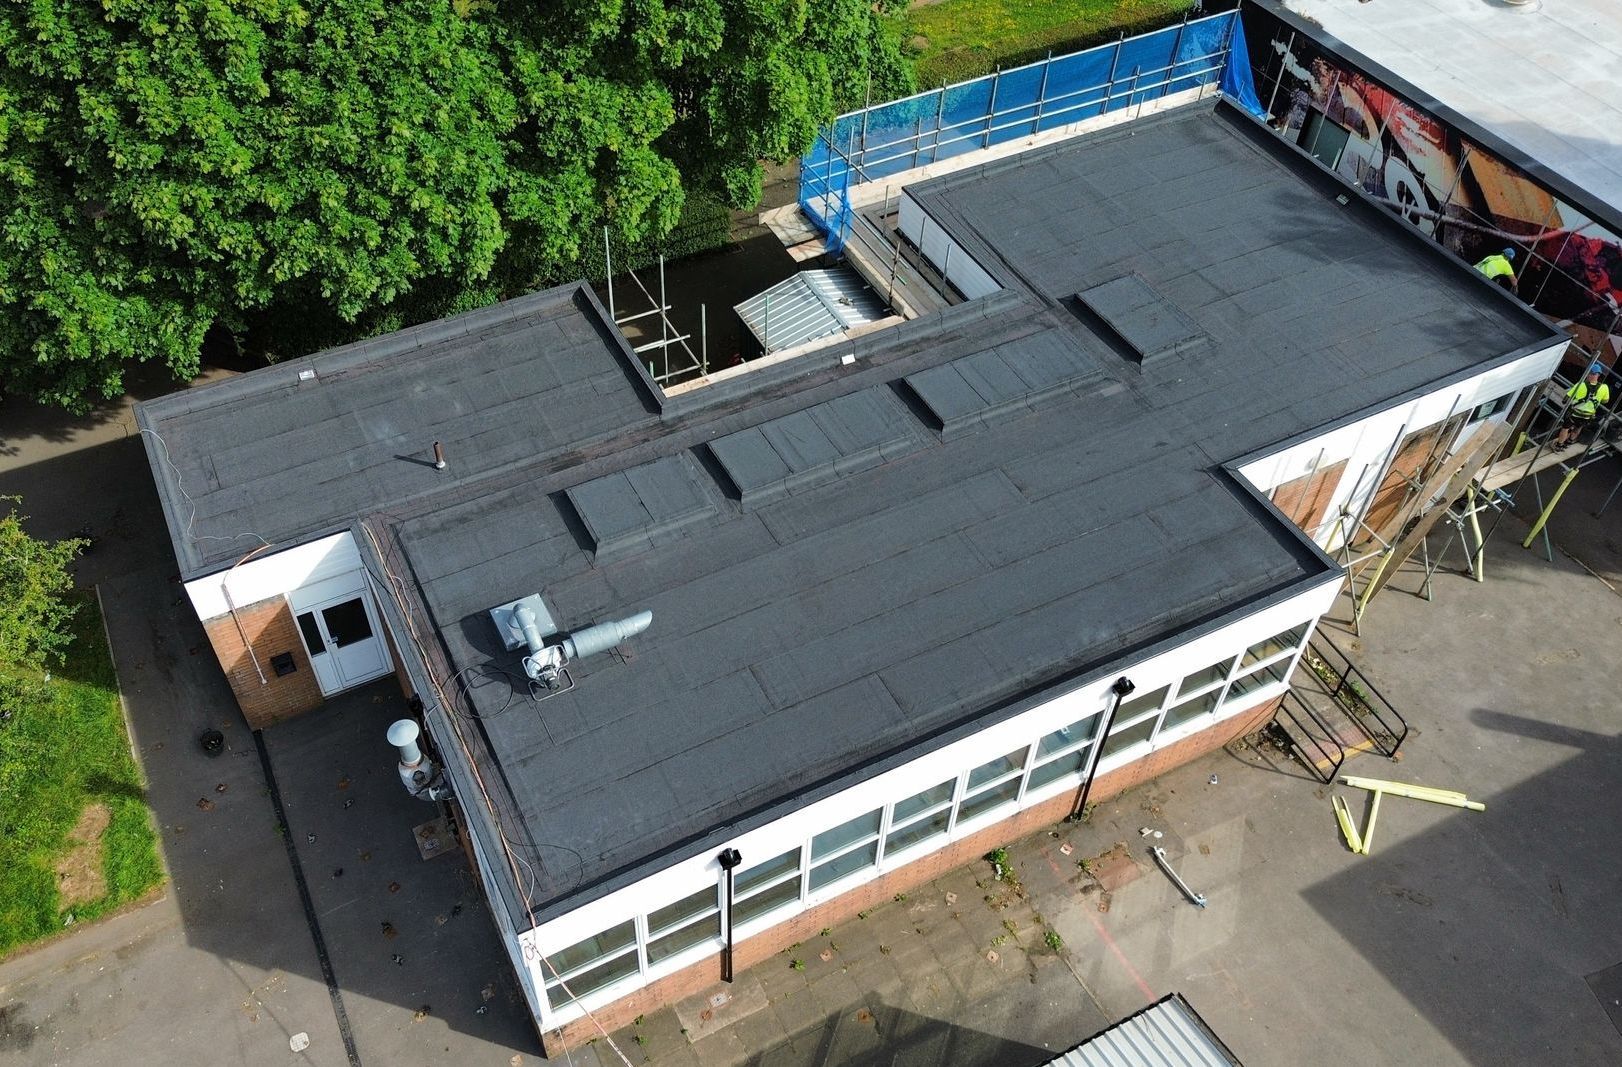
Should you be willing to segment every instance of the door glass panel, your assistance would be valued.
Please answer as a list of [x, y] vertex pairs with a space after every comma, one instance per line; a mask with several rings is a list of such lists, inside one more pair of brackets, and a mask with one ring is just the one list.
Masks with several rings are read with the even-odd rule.
[[326, 646], [313, 613], [309, 612], [303, 612], [296, 617], [308, 651], [312, 655], [323, 654], [326, 650]]
[[373, 634], [362, 600], [357, 598], [322, 609], [322, 619], [334, 645], [339, 648], [371, 638]]

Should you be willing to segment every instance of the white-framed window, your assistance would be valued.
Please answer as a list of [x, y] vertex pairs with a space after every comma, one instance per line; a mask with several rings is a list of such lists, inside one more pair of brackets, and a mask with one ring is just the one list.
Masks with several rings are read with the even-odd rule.
[[547, 964], [543, 964], [547, 1002], [554, 1009], [570, 1004], [592, 993], [641, 971], [635, 920], [628, 919], [601, 932], [547, 956]]
[[1030, 746], [1026, 745], [981, 765], [969, 771], [955, 820], [959, 824], [975, 819], [1012, 804], [1019, 799]]
[[807, 879], [807, 893], [815, 893], [829, 885], [876, 865], [883, 808], [860, 815], [814, 837], [811, 842], [811, 863]]
[[1309, 623], [1303, 623], [1249, 647], [1241, 658], [1237, 674], [1229, 688], [1224, 704], [1231, 704], [1267, 686], [1286, 681], [1300, 647], [1309, 628]]
[[647, 959], [650, 966], [704, 941], [718, 939], [721, 934], [721, 924], [718, 885], [711, 885], [662, 908], [649, 912], [647, 916]]
[[1045, 735], [1038, 740], [1033, 765], [1026, 788], [1029, 793], [1064, 779], [1078, 780], [1086, 768], [1098, 733], [1102, 726], [1104, 709], [1100, 708], [1080, 719]]
[[892, 808], [889, 828], [884, 841], [883, 853], [887, 860], [921, 844], [945, 836], [950, 829], [953, 801], [958, 779], [952, 778], [898, 802]]
[[801, 873], [802, 847], [797, 846], [764, 862], [740, 871], [735, 877], [733, 902], [730, 921], [734, 929], [746, 923], [799, 901], [801, 894]]
[[1158, 726], [1161, 707], [1170, 689], [1168, 685], [1156, 689], [1122, 702], [1116, 713], [1115, 720], [1098, 756], [1099, 764], [1150, 740]]

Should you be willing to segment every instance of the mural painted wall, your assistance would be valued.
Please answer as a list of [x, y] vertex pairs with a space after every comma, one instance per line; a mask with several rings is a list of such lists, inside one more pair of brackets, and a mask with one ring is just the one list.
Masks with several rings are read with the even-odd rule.
[[1513, 292], [1535, 309], [1573, 334], [1581, 347], [1609, 365], [1616, 362], [1622, 334], [1622, 237], [1555, 195], [1512, 164], [1317, 45], [1312, 39], [1266, 11], [1247, 5], [1243, 16], [1258, 96], [1273, 129], [1470, 263], [1512, 249]]

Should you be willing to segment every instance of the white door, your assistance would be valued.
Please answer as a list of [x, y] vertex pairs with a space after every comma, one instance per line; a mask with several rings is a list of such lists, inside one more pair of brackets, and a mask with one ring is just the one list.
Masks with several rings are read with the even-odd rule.
[[390, 669], [388, 657], [369, 599], [363, 591], [327, 602], [298, 614], [297, 619], [311, 663], [324, 696], [359, 685], [388, 673]]

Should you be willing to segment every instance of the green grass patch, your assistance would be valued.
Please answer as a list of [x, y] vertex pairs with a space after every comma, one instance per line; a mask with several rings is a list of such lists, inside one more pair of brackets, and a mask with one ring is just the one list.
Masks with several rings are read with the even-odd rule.
[[[162, 881], [163, 874], [141, 774], [131, 754], [111, 659], [95, 597], [85, 595], [71, 624], [73, 639], [61, 669], [53, 673], [43, 703], [17, 710], [0, 728], [0, 956], [15, 947], [61, 931], [68, 913], [77, 921], [86, 921], [138, 898]], [[57, 864], [73, 847], [68, 835], [88, 806], [104, 804], [109, 819], [100, 837], [100, 869], [106, 892], [65, 909], [58, 888]]]
[[1192, 0], [942, 0], [938, 3], [908, 9], [907, 37], [914, 42], [917, 79], [920, 90], [969, 79], [1043, 58], [1048, 52], [1069, 53], [1115, 39], [1124, 30], [1128, 37], [1175, 23], [1192, 7]]

